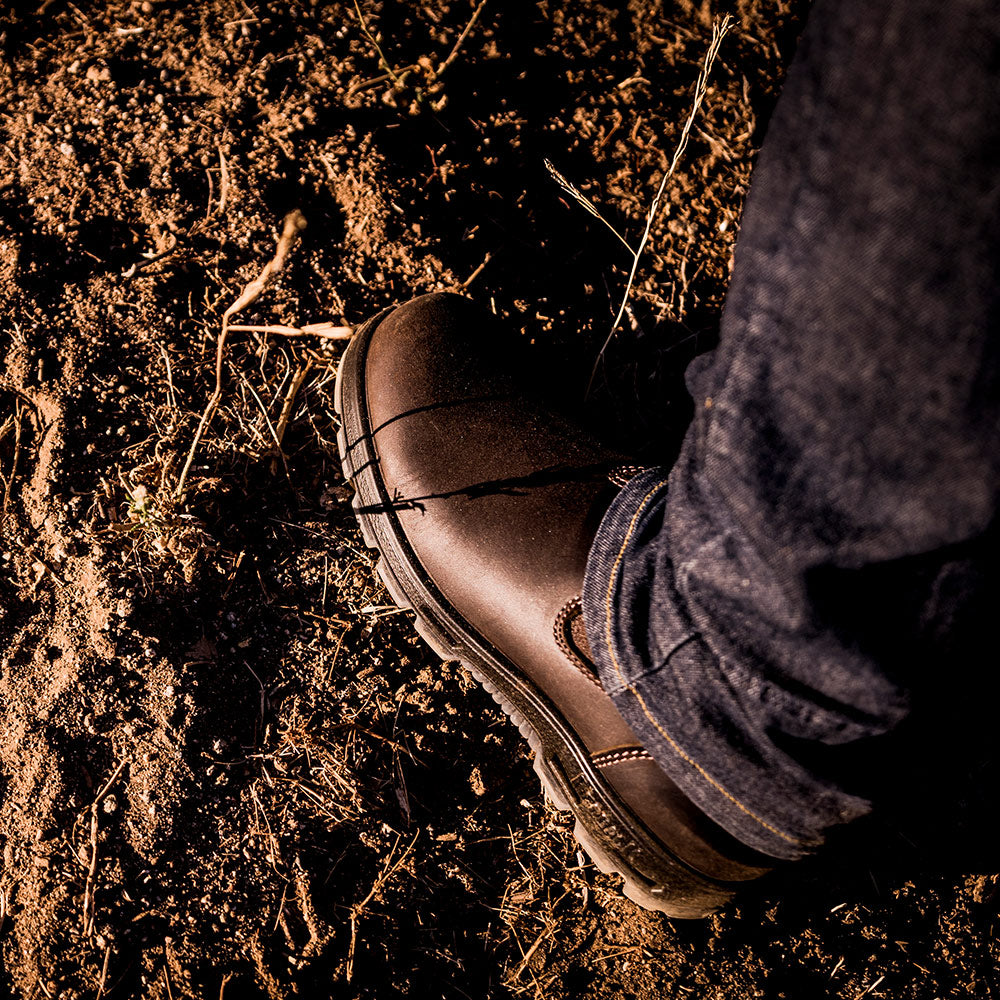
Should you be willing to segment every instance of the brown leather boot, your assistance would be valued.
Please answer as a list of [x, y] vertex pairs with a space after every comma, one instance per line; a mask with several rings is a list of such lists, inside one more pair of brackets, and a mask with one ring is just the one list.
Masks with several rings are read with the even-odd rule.
[[427, 295], [375, 317], [357, 331], [342, 360], [336, 382], [336, 407], [342, 423], [338, 438], [344, 473], [356, 489], [354, 504], [366, 543], [380, 552], [379, 574], [396, 602], [415, 611], [417, 630], [443, 658], [460, 660], [512, 718], [535, 752], [535, 769], [555, 806], [574, 812], [576, 837], [602, 871], [622, 874], [625, 894], [641, 905], [682, 919], [707, 916], [729, 900], [742, 883], [762, 875], [774, 862], [741, 845], [696, 808], [660, 770], [604, 692], [589, 657], [579, 601], [588, 551], [601, 517], [615, 492], [615, 473], [628, 459], [608, 450], [526, 391], [514, 375], [522, 358], [521, 347], [492, 318], [458, 296]]

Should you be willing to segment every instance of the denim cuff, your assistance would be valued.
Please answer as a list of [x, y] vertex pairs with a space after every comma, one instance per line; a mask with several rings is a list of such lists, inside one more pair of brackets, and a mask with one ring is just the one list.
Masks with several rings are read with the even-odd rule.
[[[582, 598], [584, 622], [604, 689], [665, 773], [707, 815], [744, 844], [772, 857], [791, 860], [802, 856], [822, 842], [825, 829], [868, 812], [869, 803], [845, 793], [776, 747], [760, 720], [799, 707], [781, 705], [783, 691], [768, 686], [746, 666], [715, 655], [673, 583], [673, 566], [663, 557], [669, 471], [658, 467], [635, 476], [618, 494], [602, 520], [589, 555]], [[657, 601], [651, 601], [651, 585], [655, 574]]]

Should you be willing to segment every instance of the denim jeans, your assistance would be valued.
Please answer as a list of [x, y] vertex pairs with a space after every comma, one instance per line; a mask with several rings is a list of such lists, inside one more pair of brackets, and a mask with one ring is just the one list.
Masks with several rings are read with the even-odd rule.
[[622, 489], [602, 522], [589, 557], [583, 599], [585, 623], [604, 686], [659, 763], [695, 803], [745, 844], [778, 858], [796, 858], [820, 843], [831, 828], [868, 812], [900, 758], [885, 749], [918, 706], [932, 733], [935, 700], [996, 673], [996, 654], [975, 654], [977, 642], [995, 633], [998, 555], [996, 517], [1000, 483], [1000, 402], [997, 328], [1000, 282], [1000, 8], [989, 0], [817, 1], [761, 148], [743, 219], [717, 350], [692, 362], [686, 377], [696, 410], [676, 466], [643, 472]]

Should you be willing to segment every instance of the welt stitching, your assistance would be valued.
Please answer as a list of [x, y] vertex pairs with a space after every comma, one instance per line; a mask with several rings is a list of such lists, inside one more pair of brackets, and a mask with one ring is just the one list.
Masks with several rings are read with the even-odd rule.
[[613, 751], [605, 754], [597, 754], [592, 757], [592, 763], [598, 767], [605, 767], [631, 760], [653, 760], [651, 754], [646, 750], [642, 748], [632, 748], [634, 749]]

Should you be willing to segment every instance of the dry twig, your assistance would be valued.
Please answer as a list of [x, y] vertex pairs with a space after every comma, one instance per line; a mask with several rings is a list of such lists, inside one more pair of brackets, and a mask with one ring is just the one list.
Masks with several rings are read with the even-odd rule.
[[[288, 425], [295, 402], [302, 385], [311, 370], [312, 362], [308, 359], [306, 364], [297, 368], [293, 376], [289, 387], [284, 399], [281, 412], [275, 430], [275, 440], [283, 462], [282, 444], [285, 432]], [[276, 460], [272, 460], [272, 475], [276, 470]]]
[[379, 894], [390, 879], [399, 869], [411, 852], [419, 836], [419, 830], [407, 847], [393, 864], [393, 856], [399, 843], [399, 836], [391, 850], [384, 866], [374, 883], [368, 895], [359, 903], [352, 906], [350, 916], [351, 937], [349, 945], [346, 972], [347, 982], [351, 982], [353, 974], [353, 964], [356, 946], [357, 930], [357, 922], [367, 905]]
[[107, 945], [105, 949], [100, 979], [98, 985], [98, 990], [96, 1000], [101, 1000], [104, 994], [108, 973], [111, 950], [111, 946]]
[[475, 24], [488, 0], [480, 0], [469, 21], [461, 33], [447, 58], [436, 68], [435, 75], [439, 77], [443, 74], [450, 64], [454, 61], [472, 28]]
[[394, 69], [388, 63], [377, 39], [370, 30], [358, 4], [358, 0], [354, 0], [354, 6], [360, 22], [362, 30], [377, 52], [380, 67], [386, 71], [379, 75], [351, 86], [348, 91], [349, 96], [390, 80], [400, 90], [407, 77], [412, 73], [423, 70], [429, 81], [434, 81], [441, 77], [458, 56], [468, 36], [478, 19], [488, 0], [481, 0], [447, 56], [434, 69], [431, 60], [423, 56], [418, 62]]
[[90, 818], [90, 842], [88, 874], [85, 882], [82, 913], [82, 929], [84, 936], [89, 936], [93, 929], [95, 914], [95, 901], [94, 884], [96, 877], [98, 854], [98, 808], [122, 773], [128, 763], [127, 759], [122, 759], [112, 774], [100, 790], [89, 808]]
[[[369, 29], [365, 18], [359, 6], [358, 0], [353, 0], [355, 10], [358, 16], [362, 30], [365, 35], [372, 44], [378, 54], [380, 67], [386, 70], [388, 77], [392, 79], [393, 83], [399, 85], [401, 82], [400, 78], [394, 70], [390, 66], [376, 38]], [[415, 66], [405, 68], [411, 70], [418, 67]]]
[[239, 297], [223, 314], [222, 327], [217, 347], [215, 389], [201, 418], [175, 492], [175, 497], [181, 497], [184, 493], [187, 477], [199, 443], [217, 409], [222, 396], [223, 368], [230, 317], [255, 302], [263, 292], [275, 274], [281, 271], [306, 222], [301, 212], [295, 209], [285, 217], [281, 234], [279, 238], [274, 256], [255, 279], [248, 283]]
[[220, 188], [219, 201], [217, 209], [217, 214], [222, 215], [225, 213], [230, 185], [230, 178], [227, 161], [220, 147], [219, 151], [220, 163]]
[[0, 426], [0, 442], [12, 432], [14, 436], [13, 454], [10, 473], [4, 482], [3, 502], [0, 508], [0, 513], [6, 513], [12, 487], [17, 474], [22, 445], [22, 404], [16, 400], [14, 411]]
[[170, 234], [172, 241], [171, 245], [162, 251], [144, 254], [142, 260], [134, 263], [126, 270], [122, 272], [121, 277], [124, 279], [130, 279], [151, 265], [168, 257], [175, 253], [179, 249], [180, 242], [174, 234]]
[[483, 260], [469, 276], [466, 280], [459, 285], [460, 289], [464, 290], [468, 288], [483, 271], [491, 260], [491, 255], [488, 251]]
[[329, 340], [349, 340], [353, 334], [355, 327], [326, 323], [308, 324], [298, 328], [279, 324], [257, 325], [229, 325], [228, 332], [251, 332], [277, 335], [294, 338], [298, 337], [313, 336]]

